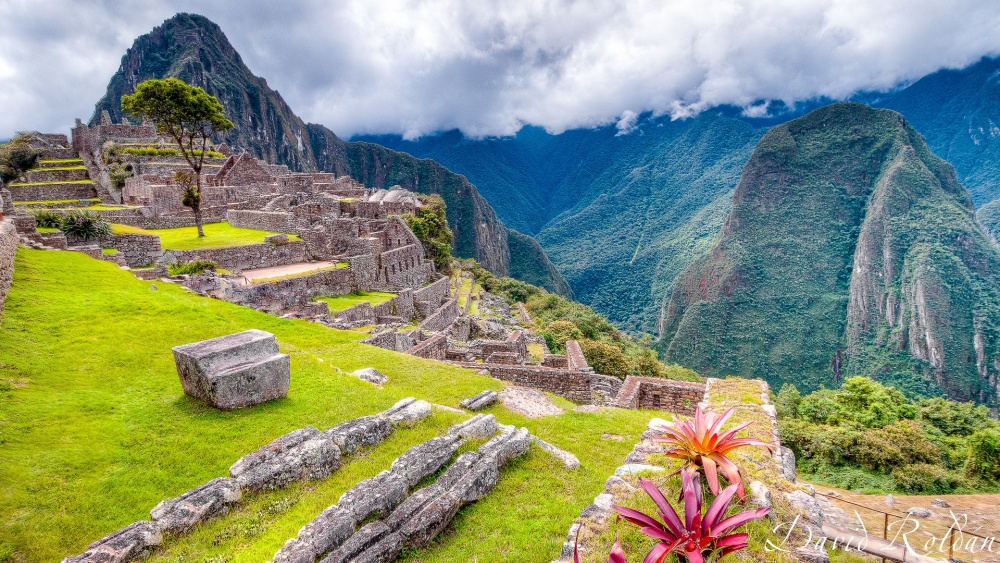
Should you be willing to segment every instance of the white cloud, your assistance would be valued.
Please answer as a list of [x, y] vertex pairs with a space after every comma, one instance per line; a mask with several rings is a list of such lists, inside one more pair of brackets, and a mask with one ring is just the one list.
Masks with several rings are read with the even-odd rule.
[[194, 1], [127, 3], [105, 0], [36, 2], [9, 0], [0, 4], [0, 16], [8, 28], [0, 38], [0, 108], [0, 138], [16, 129], [67, 130], [74, 117], [88, 118], [130, 42], [179, 10], [201, 13], [219, 23], [252, 70], [265, 78], [305, 120], [324, 124], [343, 136], [359, 133], [400, 133], [412, 137], [456, 127], [473, 136], [512, 134], [528, 122], [556, 132], [571, 128], [627, 121], [620, 108], [683, 117], [722, 103], [746, 107], [749, 115], [761, 112], [760, 100], [777, 99], [789, 103], [818, 96], [844, 98], [859, 90], [888, 89], [944, 67], [959, 67], [1000, 51], [1000, 11], [993, 0], [640, 0], [625, 2], [581, 0], [382, 0], [252, 2], [230, 3]]
[[636, 112], [629, 110], [625, 110], [616, 124], [617, 131], [616, 136], [626, 135], [632, 132], [637, 128], [638, 116]]

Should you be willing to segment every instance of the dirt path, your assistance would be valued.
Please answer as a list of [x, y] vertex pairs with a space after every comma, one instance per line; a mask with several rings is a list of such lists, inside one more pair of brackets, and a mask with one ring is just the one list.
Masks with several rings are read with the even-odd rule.
[[298, 263], [273, 267], [248, 270], [244, 270], [242, 274], [247, 281], [243, 284], [264, 279], [299, 274], [331, 267], [335, 265], [334, 262], [322, 261], [312, 262]]
[[562, 414], [563, 410], [550, 401], [543, 393], [533, 389], [514, 386], [510, 386], [503, 390], [498, 396], [506, 408], [529, 418], [537, 418]]

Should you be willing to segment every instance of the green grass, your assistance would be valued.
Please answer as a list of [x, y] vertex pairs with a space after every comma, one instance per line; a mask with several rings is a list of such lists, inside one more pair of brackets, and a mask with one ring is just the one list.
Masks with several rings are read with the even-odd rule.
[[[265, 237], [276, 233], [253, 229], [234, 227], [225, 222], [209, 223], [203, 226], [205, 237], [198, 237], [196, 227], [186, 227], [167, 229], [148, 229], [118, 224], [112, 224], [115, 233], [120, 234], [132, 233], [137, 234], [149, 234], [159, 236], [162, 248], [173, 250], [194, 250], [231, 247], [263, 243]], [[289, 235], [289, 239], [295, 241], [301, 240], [297, 235]]]
[[59, 171], [82, 170], [86, 170], [86, 166], [80, 165], [40, 168], [36, 168], [31, 170], [32, 172], [47, 171]]
[[338, 312], [363, 303], [368, 302], [371, 306], [375, 306], [393, 299], [397, 294], [385, 292], [374, 291], [370, 292], [362, 290], [360, 290], [343, 295], [331, 297], [319, 297], [314, 300], [328, 303], [330, 313]]
[[52, 227], [36, 227], [36, 231], [39, 233], [53, 233], [60, 232], [60, 229]]
[[82, 159], [78, 158], [70, 158], [68, 159], [43, 159], [38, 161], [39, 164], [59, 164], [78, 163], [82, 163]]
[[[363, 333], [333, 330], [314, 323], [279, 318], [188, 292], [177, 285], [139, 281], [113, 264], [76, 253], [19, 249], [14, 280], [0, 327], [0, 561], [53, 561], [83, 551], [87, 544], [131, 522], [145, 518], [156, 503], [225, 473], [234, 460], [288, 431], [311, 424], [323, 429], [347, 419], [380, 411], [404, 396], [414, 396], [450, 406], [484, 389], [501, 389], [502, 383], [473, 372], [356, 343]], [[461, 511], [450, 529], [430, 549], [407, 555], [410, 561], [508, 561], [514, 552], [518, 561], [550, 561], [557, 553], [571, 520], [602, 490], [605, 478], [620, 464], [653, 413], [619, 410], [598, 414], [573, 412], [538, 420], [526, 420], [497, 405], [490, 410], [503, 422], [527, 426], [535, 435], [578, 454], [584, 466], [572, 473], [537, 448], [503, 470], [496, 492]], [[169, 538], [157, 559], [199, 561], [218, 556], [233, 561], [265, 561], [302, 526], [359, 479], [387, 468], [390, 460], [411, 445], [443, 431], [458, 415], [438, 410], [431, 419], [394, 435], [387, 443], [353, 459], [330, 478], [263, 495], [247, 495], [239, 510], [204, 524], [181, 538]], [[221, 413], [183, 395], [177, 377], [170, 347], [252, 328], [273, 332], [293, 363], [289, 397], [247, 409]], [[381, 391], [342, 372], [370, 366], [390, 376]], [[605, 432], [626, 436], [622, 442], [601, 440]]]
[[93, 182], [89, 179], [85, 179], [83, 180], [61, 181], [38, 182], [16, 183], [12, 183], [11, 186], [16, 187], [42, 186], [46, 185], [69, 184], [90, 184]]
[[119, 254], [119, 251], [115, 249], [111, 248], [103, 248], [102, 250], [102, 254], [104, 255], [111, 256]]
[[[27, 201], [14, 201], [12, 205], [19, 206], [49, 206], [73, 203], [78, 203], [81, 199], [65, 199], [61, 200], [49, 200]], [[100, 198], [85, 198], [89, 201], [100, 202]]]

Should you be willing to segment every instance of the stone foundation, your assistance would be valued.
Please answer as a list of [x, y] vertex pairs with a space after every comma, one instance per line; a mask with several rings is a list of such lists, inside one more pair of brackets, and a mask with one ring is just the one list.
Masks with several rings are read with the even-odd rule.
[[705, 384], [656, 378], [628, 376], [616, 400], [615, 405], [622, 408], [662, 410], [670, 412], [689, 416], [694, 414], [698, 405], [704, 397], [706, 388]]

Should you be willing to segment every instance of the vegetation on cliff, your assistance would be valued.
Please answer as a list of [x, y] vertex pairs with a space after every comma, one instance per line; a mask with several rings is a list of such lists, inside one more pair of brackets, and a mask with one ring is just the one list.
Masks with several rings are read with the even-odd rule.
[[422, 243], [426, 256], [433, 262], [437, 272], [447, 275], [451, 270], [451, 245], [454, 237], [448, 226], [444, 200], [439, 196], [435, 194], [428, 196], [418, 196], [423, 205], [413, 214], [404, 217], [407, 224], [417, 238]]
[[977, 219], [986, 231], [992, 235], [995, 241], [1000, 241], [1000, 198], [981, 207], [977, 212]]
[[933, 155], [921, 137], [896, 113], [849, 102], [828, 106], [769, 131], [757, 146], [736, 189], [731, 212], [714, 247], [678, 277], [665, 317], [663, 345], [667, 358], [707, 375], [736, 375], [765, 378], [775, 387], [790, 381], [806, 391], [836, 385], [846, 376], [860, 374], [891, 382], [911, 395], [945, 395], [956, 399], [994, 403], [1000, 338], [1000, 253], [975, 220], [971, 201], [950, 165]]
[[776, 399], [782, 443], [796, 453], [799, 472], [807, 479], [845, 488], [873, 492], [897, 492], [915, 494], [979, 493], [998, 489], [996, 480], [1000, 473], [1000, 423], [993, 419], [987, 407], [940, 398], [909, 400], [899, 391], [864, 377], [849, 377], [839, 390], [822, 389], [802, 397], [794, 385], [784, 385]]

